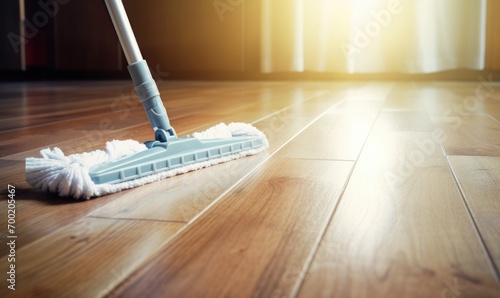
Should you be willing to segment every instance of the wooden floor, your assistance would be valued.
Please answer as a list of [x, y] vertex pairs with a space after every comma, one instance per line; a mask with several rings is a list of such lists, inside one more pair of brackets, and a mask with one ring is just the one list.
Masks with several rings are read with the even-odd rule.
[[0, 83], [0, 185], [2, 199], [0, 225], [0, 272], [9, 271], [7, 236], [7, 184], [15, 186], [16, 196], [15, 249], [16, 291], [8, 290], [5, 272], [0, 279], [0, 297], [7, 297], [347, 297], [500, 297], [500, 83], [468, 82], [159, 82], [162, 96], [174, 127], [181, 136], [224, 122], [249, 122], [266, 133], [271, 146], [265, 153], [179, 176], [120, 193], [86, 201], [77, 201], [35, 191], [25, 182], [24, 158], [39, 155], [39, 149], [58, 146], [67, 154], [102, 148], [107, 140], [129, 138], [147, 142], [153, 135], [141, 106], [135, 98], [130, 82]]

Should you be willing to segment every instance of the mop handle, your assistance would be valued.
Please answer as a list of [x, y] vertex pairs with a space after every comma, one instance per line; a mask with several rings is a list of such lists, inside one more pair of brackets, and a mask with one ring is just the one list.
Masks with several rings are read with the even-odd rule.
[[128, 63], [128, 69], [134, 83], [137, 94], [145, 109], [150, 123], [155, 131], [155, 140], [162, 142], [167, 142], [173, 139], [177, 139], [177, 135], [169, 122], [168, 116], [161, 100], [159, 91], [145, 60], [143, 59], [125, 10], [121, 0], [104, 0], [106, 4], [107, 8]]
[[129, 65], [143, 60], [139, 47], [132, 29], [128, 18], [122, 2], [121, 0], [105, 0], [106, 5], [118, 37], [126, 58]]

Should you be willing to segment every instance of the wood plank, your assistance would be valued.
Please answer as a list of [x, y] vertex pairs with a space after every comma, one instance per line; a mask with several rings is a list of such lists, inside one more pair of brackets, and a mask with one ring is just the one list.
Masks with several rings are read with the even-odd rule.
[[451, 96], [434, 96], [428, 95], [421, 99], [430, 115], [437, 117], [466, 116], [478, 116], [488, 114], [498, 118], [499, 114], [499, 105], [498, 92], [500, 85], [495, 82], [485, 82], [486, 78], [480, 77], [477, 82], [446, 82], [434, 83], [441, 88], [444, 88], [447, 93], [452, 94]]
[[130, 82], [121, 81], [121, 85], [109, 84], [113, 88], [104, 89], [99, 86], [100, 84], [96, 82], [96, 86], [90, 87], [83, 83], [61, 84], [53, 84], [52, 88], [39, 89], [34, 86], [30, 86], [29, 88], [17, 89], [16, 86], [8, 85], [5, 89], [13, 91], [7, 96], [0, 94], [0, 98], [2, 101], [2, 110], [3, 116], [0, 122], [1, 131], [48, 123], [53, 123], [54, 121], [69, 120], [83, 116], [101, 113], [109, 113], [111, 102], [127, 94], [131, 94], [133, 87]]
[[383, 101], [387, 99], [387, 98], [394, 88], [395, 84], [394, 82], [357, 82], [355, 83], [351, 82], [351, 86], [348, 90], [347, 98], [350, 99], [368, 101], [366, 100], [377, 101]]
[[491, 98], [484, 101], [484, 107], [483, 109], [486, 114], [489, 115], [495, 119], [496, 119], [496, 121], [500, 122], [500, 99], [491, 99]]
[[307, 131], [309, 139], [305, 141], [301, 138], [292, 140], [291, 144], [282, 151], [279, 155], [293, 158], [316, 159], [356, 160], [363, 145], [383, 104], [383, 101], [373, 100], [366, 100], [364, 96], [359, 97], [351, 94], [346, 96], [342, 102], [329, 110], [323, 117], [309, 127]]
[[371, 134], [363, 150], [340, 202], [315, 255], [297, 297], [447, 297], [457, 284], [459, 292], [454, 294], [461, 297], [498, 297], [498, 286], [488, 260], [478, 239], [453, 178], [437, 143], [432, 142], [432, 133], [416, 132], [379, 131]]
[[387, 96], [383, 108], [386, 110], [399, 110], [406, 109], [419, 110], [423, 109], [422, 97], [429, 96], [429, 92], [424, 89], [420, 89], [415, 82], [410, 82], [406, 83], [398, 82]]
[[[63, 228], [53, 234], [16, 251], [16, 290], [14, 294], [19, 297], [100, 297], [105, 295], [126, 278], [178, 230], [182, 225], [177, 223], [142, 221], [126, 221], [90, 218], [85, 218]], [[7, 297], [11, 292], [7, 287], [7, 280], [3, 277], [0, 286], [0, 296]], [[7, 258], [0, 258], [0, 268], [8, 268]]]
[[[5, 132], [1, 134], [0, 149], [3, 157], [13, 158], [14, 154], [36, 148], [35, 152], [45, 147], [63, 144], [60, 148], [65, 152], [73, 153], [86, 151], [102, 147], [106, 140], [134, 138], [140, 141], [146, 141], [152, 134], [142, 107], [132, 98], [118, 104], [115, 110], [111, 108], [113, 100], [108, 101], [106, 105], [111, 113], [80, 118], [19, 130]], [[281, 91], [274, 96], [273, 90], [266, 90], [271, 93], [262, 92], [254, 96], [239, 97], [238, 101], [225, 102], [226, 95], [223, 94], [223, 90], [219, 90], [217, 95], [206, 96], [202, 98], [192, 98], [171, 100], [165, 103], [172, 124], [178, 133], [208, 127], [219, 121], [232, 122], [230, 121], [250, 122], [269, 114], [270, 110], [278, 110], [286, 107], [315, 97], [324, 92], [312, 91], [301, 92], [297, 98], [290, 97], [289, 89], [285, 94]], [[135, 136], [131, 136], [125, 129], [134, 129]], [[140, 131], [136, 133], [137, 127], [143, 124]], [[79, 146], [75, 140], [81, 141]], [[22, 155], [23, 159], [29, 155]], [[70, 109], [67, 114], [72, 114]]]
[[167, 293], [173, 297], [183, 296], [188, 297], [204, 296], [209, 297], [236, 297], [286, 295], [291, 293], [314, 245], [321, 235], [322, 229], [328, 220], [352, 166], [352, 162], [305, 160], [275, 158], [256, 171], [226, 197], [218, 201], [200, 217], [185, 229], [176, 237], [155, 257], [155, 261], [138, 273], [136, 278], [121, 291], [120, 295], [125, 297], [148, 296], [157, 296]]
[[160, 182], [145, 185], [122, 194], [120, 199], [105, 205], [91, 213], [92, 216], [107, 218], [127, 219], [167, 220], [177, 222], [187, 222], [208, 206], [221, 194], [257, 165], [268, 157], [267, 153], [257, 155], [214, 166], [167, 179]]
[[284, 156], [294, 158], [336, 160], [356, 160], [369, 133], [375, 117], [369, 118], [364, 118], [338, 114], [328, 113], [316, 122], [307, 130], [308, 138], [299, 138], [292, 141], [291, 144], [284, 149], [281, 155]]
[[500, 157], [496, 156], [447, 156], [453, 172], [456, 177], [471, 213], [482, 237], [495, 264], [497, 275], [500, 267], [500, 222], [499, 218], [500, 210]]
[[[414, 94], [407, 99], [417, 101], [421, 110], [425, 110], [429, 115], [433, 116], [462, 115], [463, 113], [462, 109], [465, 100], [474, 95], [474, 89], [470, 89], [470, 84], [457, 85], [452, 82], [443, 84], [442, 82], [434, 82], [433, 84], [423, 83], [415, 84]], [[458, 90], [465, 90], [460, 93], [455, 92]]]
[[356, 160], [363, 145], [383, 103], [382, 101], [374, 100], [367, 100], [362, 97], [352, 96], [347, 96], [342, 102], [331, 109], [320, 119], [309, 127], [307, 131], [308, 135], [308, 140], [298, 139], [293, 140], [290, 145], [285, 148], [281, 154], [283, 156], [295, 158], [318, 159]]
[[[18, 237], [16, 245], [17, 249], [22, 248], [42, 237], [56, 231], [62, 227], [75, 221], [85, 216], [89, 213], [110, 202], [118, 198], [118, 195], [113, 195], [102, 197], [97, 200], [79, 201], [37, 191], [34, 191], [31, 186], [25, 182], [24, 161], [0, 160], [0, 180], [2, 183], [2, 193], [6, 193], [7, 183], [16, 186], [16, 232]], [[0, 238], [6, 239], [7, 231], [7, 221], [2, 220], [0, 223]], [[7, 250], [1, 248], [0, 253], [0, 257], [7, 255]], [[6, 194], [3, 199], [6, 199]]]
[[374, 126], [374, 130], [382, 130], [405, 131], [418, 131], [429, 132], [433, 131], [434, 127], [427, 112], [423, 111], [405, 110], [407, 111], [381, 111], [379, 115], [377, 120], [377, 124]]
[[435, 127], [442, 130], [444, 135], [443, 141], [443, 146], [446, 154], [451, 155], [500, 155], [500, 124], [489, 117], [483, 116], [452, 116], [450, 117], [432, 117]]
[[[18, 125], [26, 125], [25, 121], [31, 121], [38, 118], [46, 117], [42, 114], [53, 115], [62, 114], [71, 107], [74, 111], [65, 116], [70, 119], [75, 118], [76, 112], [80, 109], [88, 110], [92, 108], [101, 109], [108, 109], [108, 112], [118, 113], [122, 116], [121, 109], [142, 108], [130, 81], [121, 81], [121, 86], [117, 86], [112, 89], [100, 91], [98, 86], [78, 86], [61, 87], [54, 85], [52, 89], [47, 88], [40, 91], [32, 91], [33, 88], [18, 90], [8, 85], [7, 88], [16, 90], [7, 97], [0, 95], [4, 109], [0, 112], [12, 117], [12, 114], [20, 114], [23, 118], [23, 123], [14, 123]], [[285, 85], [267, 84], [250, 84], [232, 83], [232, 85], [218, 83], [208, 84], [190, 83], [187, 89], [185, 83], [178, 82], [163, 84], [159, 81], [160, 92], [169, 110], [187, 108], [198, 110], [215, 106], [222, 103], [226, 106], [235, 104], [241, 106], [243, 101], [248, 102], [254, 102], [256, 98], [262, 97], [263, 92], [274, 97], [284, 96], [297, 93], [289, 82], [286, 90]], [[309, 92], [318, 92], [321, 90], [311, 88], [306, 84], [295, 85], [298, 90]], [[234, 97], [238, 101], [223, 102], [226, 96]], [[53, 123], [53, 118], [46, 119], [47, 123]], [[209, 97], [209, 106], [203, 99]]]

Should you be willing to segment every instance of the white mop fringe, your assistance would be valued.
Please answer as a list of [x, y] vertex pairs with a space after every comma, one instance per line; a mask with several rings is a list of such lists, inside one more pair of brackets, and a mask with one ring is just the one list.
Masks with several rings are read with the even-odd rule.
[[148, 149], [145, 145], [133, 140], [114, 140], [106, 143], [106, 149], [66, 156], [57, 146], [53, 149], [47, 148], [40, 151], [42, 158], [35, 158], [31, 157], [26, 159], [26, 181], [35, 188], [48, 192], [55, 193], [63, 197], [72, 197], [78, 199], [96, 197], [114, 193], [185, 173], [243, 157], [260, 153], [267, 149], [268, 143], [264, 134], [252, 125], [244, 123], [232, 123], [228, 125], [221, 123], [199, 133], [194, 133], [193, 137], [200, 139], [225, 138], [248, 135], [259, 136], [264, 140], [264, 146], [217, 158], [146, 176], [132, 180], [115, 184], [95, 184], [91, 179], [89, 173], [90, 167], [115, 160]]

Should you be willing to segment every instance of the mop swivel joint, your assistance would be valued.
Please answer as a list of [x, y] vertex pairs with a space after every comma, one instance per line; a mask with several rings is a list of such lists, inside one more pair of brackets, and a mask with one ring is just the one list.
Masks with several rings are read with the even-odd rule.
[[155, 140], [161, 142], [167, 142], [167, 143], [172, 140], [176, 140], [178, 139], [175, 132], [173, 128], [170, 129], [166, 131], [162, 129], [157, 129], [155, 132]]

